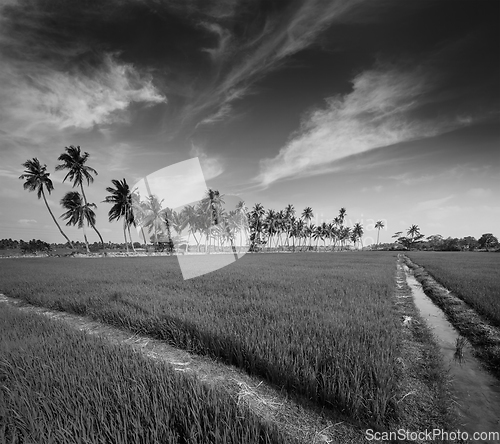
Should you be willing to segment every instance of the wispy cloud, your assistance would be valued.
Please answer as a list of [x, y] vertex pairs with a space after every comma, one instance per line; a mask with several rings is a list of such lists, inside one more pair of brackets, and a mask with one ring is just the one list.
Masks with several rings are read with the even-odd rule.
[[421, 183], [427, 183], [432, 180], [439, 176], [437, 175], [432, 175], [428, 174], [420, 175], [415, 175], [409, 172], [399, 174], [392, 176], [387, 176], [387, 179], [391, 179], [403, 184], [411, 186], [411, 185], [415, 185]]
[[190, 155], [194, 157], [198, 157], [203, 173], [205, 180], [209, 180], [214, 178], [218, 176], [223, 173], [224, 169], [223, 162], [220, 157], [214, 156], [208, 156], [204, 151], [200, 145], [196, 145], [193, 143], [190, 151]]
[[36, 224], [37, 224], [37, 220], [31, 219], [21, 219], [17, 221], [22, 225], [26, 226], [30, 226]]
[[18, 173], [13, 171], [9, 169], [0, 168], [0, 177], [4, 177], [12, 179], [18, 179], [21, 173]]
[[374, 185], [376, 186], [363, 187], [361, 190], [361, 192], [375, 192], [379, 193], [385, 188], [381, 185]]
[[492, 193], [491, 189], [477, 188], [471, 188], [473, 189], [469, 189], [466, 193], [467, 196], [474, 198], [483, 198], [488, 197], [492, 195]]
[[[281, 64], [285, 58], [311, 45], [321, 31], [363, 0], [311, 0], [293, 4], [285, 11], [281, 11], [279, 15], [267, 17], [262, 27], [257, 30], [241, 36], [234, 34], [216, 22], [211, 23], [203, 22], [202, 25], [211, 33], [217, 36], [217, 45], [212, 48], [203, 48], [210, 56], [213, 61], [219, 64], [215, 82], [210, 85], [205, 94], [201, 94], [198, 99], [185, 109], [184, 119], [209, 110], [210, 116], [199, 121], [197, 125], [213, 124], [230, 115], [232, 108], [230, 104], [249, 93], [254, 82]], [[233, 10], [233, 14], [240, 13], [244, 5], [241, 1], [239, 10]]]
[[69, 72], [58, 71], [37, 61], [4, 61], [0, 73], [0, 82], [3, 86], [0, 90], [0, 111], [1, 129], [7, 133], [23, 136], [47, 127], [57, 130], [63, 130], [71, 127], [87, 129], [97, 124], [104, 124], [127, 120], [124, 112], [132, 102], [157, 103], [163, 102], [167, 99], [158, 92], [152, 83], [151, 78], [138, 72], [133, 65], [118, 62], [112, 54], [106, 54], [98, 67], [85, 72], [76, 69]]
[[436, 85], [432, 73], [422, 68], [408, 69], [396, 66], [380, 66], [358, 74], [352, 81], [353, 89], [348, 95], [326, 98], [326, 107], [314, 110], [304, 117], [300, 128], [291, 138], [275, 158], [261, 160], [261, 169], [256, 181], [266, 186], [278, 180], [298, 176], [308, 176], [331, 170], [333, 162], [349, 156], [362, 153], [372, 149], [402, 142], [436, 135], [458, 126], [455, 118], [445, 118], [429, 121], [419, 119], [414, 112], [432, 99], [428, 95]]
[[454, 195], [450, 195], [442, 198], [432, 199], [419, 202], [411, 209], [415, 211], [415, 212], [419, 212], [423, 211], [432, 210], [438, 209], [443, 206], [443, 204], [447, 202], [454, 197]]

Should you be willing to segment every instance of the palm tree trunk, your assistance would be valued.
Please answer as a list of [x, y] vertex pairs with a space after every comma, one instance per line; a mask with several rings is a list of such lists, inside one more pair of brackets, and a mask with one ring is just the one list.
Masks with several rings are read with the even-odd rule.
[[141, 225], [141, 230], [143, 237], [145, 245], [146, 250], [147, 252], [147, 242], [144, 231], [143, 227]]
[[129, 253], [128, 243], [126, 235], [126, 220], [124, 217], [123, 226], [123, 231], [125, 243], [127, 254]]
[[85, 228], [85, 223], [83, 223], [82, 227], [83, 229], [84, 237], [87, 253], [90, 253], [88, 241]]
[[128, 225], [128, 232], [131, 245], [132, 250], [135, 254], [136, 251], [135, 248], [133, 244], [132, 238], [131, 236], [130, 225]]
[[377, 247], [379, 244], [379, 238], [380, 228], [378, 228], [377, 239]]
[[41, 190], [44, 201], [49, 212], [54, 222], [58, 228], [60, 232], [67, 241], [70, 246], [71, 249], [74, 249], [74, 246], [72, 242], [62, 230], [56, 219], [51, 210], [49, 206], [44, 193], [43, 188]]
[[[102, 237], [100, 233], [97, 229], [93, 223], [91, 223], [91, 225], [94, 230], [97, 234], [98, 235], [101, 242], [102, 248], [105, 249], [104, 242]], [[83, 182], [81, 182], [80, 185], [85, 204], [86, 205], [88, 204], [85, 193], [83, 187]]]

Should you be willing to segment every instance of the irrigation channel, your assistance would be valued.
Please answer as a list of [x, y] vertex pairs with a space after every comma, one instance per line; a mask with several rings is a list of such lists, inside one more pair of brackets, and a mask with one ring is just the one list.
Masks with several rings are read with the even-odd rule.
[[[458, 406], [458, 410], [462, 417], [461, 422], [464, 430], [471, 436], [475, 432], [500, 432], [500, 382], [486, 371], [478, 360], [474, 357], [470, 346], [465, 342], [461, 353], [457, 349], [457, 340], [461, 340], [459, 332], [450, 323], [441, 309], [435, 305], [425, 293], [421, 285], [407, 266], [403, 265], [406, 276], [406, 281], [412, 292], [415, 304], [423, 318], [431, 328], [442, 353], [443, 358], [452, 378], [453, 393]], [[479, 442], [495, 442], [493, 441], [475, 441]]]

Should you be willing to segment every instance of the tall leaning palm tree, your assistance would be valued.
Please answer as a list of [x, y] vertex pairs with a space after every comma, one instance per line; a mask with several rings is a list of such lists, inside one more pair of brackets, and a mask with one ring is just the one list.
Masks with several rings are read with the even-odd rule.
[[[79, 186], [80, 187], [85, 205], [88, 205], [87, 199], [83, 187], [83, 182], [87, 180], [87, 186], [94, 181], [93, 175], [98, 175], [97, 171], [89, 166], [85, 165], [89, 157], [89, 153], [85, 152], [82, 154], [80, 146], [76, 147], [72, 145], [64, 148], [66, 152], [61, 154], [57, 159], [62, 163], [56, 166], [56, 171], [67, 169], [68, 172], [62, 182], [69, 178], [73, 183], [73, 187]], [[98, 235], [102, 245], [103, 250], [104, 248], [104, 242], [102, 236], [95, 226], [95, 218], [91, 226]]]
[[129, 251], [126, 233], [127, 227], [128, 229], [129, 237], [133, 252], [135, 252], [130, 232], [130, 226], [135, 224], [132, 195], [130, 189], [130, 188], [125, 179], [121, 181], [113, 179], [112, 182], [115, 187], [107, 187], [106, 190], [110, 195], [105, 197], [103, 202], [114, 204], [108, 213], [109, 221], [118, 220], [123, 217], [123, 231], [127, 253]]
[[375, 227], [378, 231], [377, 236], [377, 247], [379, 244], [379, 233], [381, 228], [382, 230], [385, 226], [382, 220], [380, 220], [376, 222]]
[[37, 196], [39, 200], [42, 197], [49, 212], [54, 222], [62, 235], [67, 241], [71, 249], [74, 248], [73, 244], [61, 228], [49, 206], [45, 194], [45, 190], [50, 194], [54, 188], [51, 179], [49, 178], [50, 174], [46, 170], [46, 164], [42, 166], [37, 158], [32, 158], [34, 159], [28, 160], [21, 165], [25, 168], [24, 174], [19, 177], [19, 179], [27, 181], [23, 184], [24, 190], [37, 191]]
[[92, 203], [88, 204], [84, 203], [82, 196], [77, 192], [73, 191], [65, 194], [65, 195], [60, 202], [63, 208], [67, 210], [61, 217], [68, 221], [65, 225], [77, 225], [78, 227], [83, 229], [85, 243], [87, 252], [90, 253], [85, 227], [85, 222], [90, 226], [95, 223], [96, 216], [92, 208], [96, 208], [96, 205]]

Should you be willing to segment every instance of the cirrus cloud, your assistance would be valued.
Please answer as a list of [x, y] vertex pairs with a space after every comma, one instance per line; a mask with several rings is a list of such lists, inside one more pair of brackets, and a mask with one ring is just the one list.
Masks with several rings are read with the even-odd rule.
[[352, 81], [352, 91], [346, 95], [327, 98], [325, 107], [316, 109], [305, 115], [300, 128], [274, 158], [263, 159], [260, 163], [260, 172], [255, 181], [266, 187], [276, 181], [288, 178], [315, 175], [335, 170], [334, 162], [349, 156], [362, 153], [376, 148], [440, 134], [461, 125], [454, 117], [429, 120], [420, 119], [417, 114], [418, 109], [432, 101], [431, 93], [435, 87], [436, 79], [431, 71], [423, 68], [411, 69], [394, 66], [378, 66], [358, 74]]

